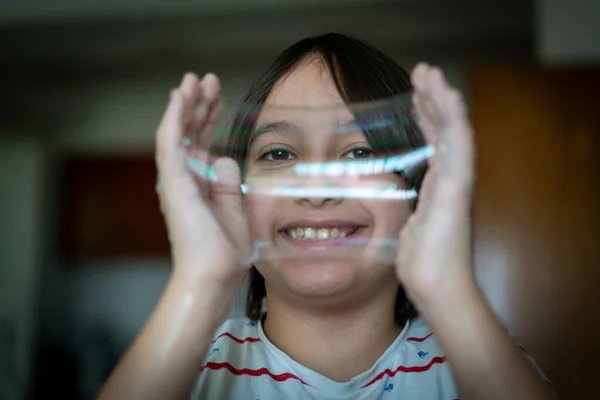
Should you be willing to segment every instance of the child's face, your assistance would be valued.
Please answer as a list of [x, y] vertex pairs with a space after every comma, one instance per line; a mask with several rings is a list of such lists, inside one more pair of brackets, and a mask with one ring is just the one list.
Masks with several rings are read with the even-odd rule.
[[[361, 240], [362, 254], [372, 255], [361, 259], [356, 257], [325, 259], [296, 257], [292, 258], [275, 258], [258, 262], [254, 265], [266, 279], [267, 290], [276, 291], [282, 296], [310, 299], [345, 297], [354, 297], [361, 293], [373, 292], [382, 286], [397, 285], [393, 265], [377, 262], [372, 253], [382, 250], [372, 239], [397, 238], [412, 210], [408, 201], [368, 199], [268, 196], [250, 193], [244, 197], [254, 241], [266, 241], [278, 255], [303, 252], [319, 252], [334, 244], [331, 238], [344, 236]], [[247, 182], [257, 178], [274, 179], [291, 176], [292, 167], [299, 162], [320, 162], [373, 157], [370, 146], [363, 133], [357, 130], [351, 133], [331, 134], [332, 128], [353, 121], [353, 114], [345, 106], [326, 112], [301, 112], [268, 106], [306, 106], [315, 107], [343, 105], [343, 101], [327, 71], [320, 62], [306, 61], [278, 83], [270, 94], [256, 124], [257, 129], [269, 125], [270, 129], [256, 137], [248, 153], [245, 176]], [[404, 184], [396, 174], [387, 174], [368, 178], [372, 184], [392, 184], [402, 188]]]

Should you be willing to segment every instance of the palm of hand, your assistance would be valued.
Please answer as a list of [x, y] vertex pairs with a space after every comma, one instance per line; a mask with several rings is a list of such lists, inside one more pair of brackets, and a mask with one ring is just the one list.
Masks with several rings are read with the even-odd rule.
[[[208, 279], [217, 284], [240, 281], [247, 270], [240, 266], [242, 245], [247, 245], [246, 223], [241, 210], [241, 193], [239, 189], [239, 169], [233, 160], [224, 158], [216, 161], [212, 166], [223, 179], [213, 182], [201, 174], [194, 174], [188, 167], [188, 161], [193, 160], [208, 165], [209, 156], [196, 141], [209, 142], [221, 109], [218, 79], [213, 75], [207, 75], [201, 83], [195, 75], [187, 73], [179, 87], [172, 92], [170, 101], [157, 131], [156, 142], [157, 149], [156, 160], [159, 173], [158, 192], [170, 239], [175, 267], [175, 273], [186, 279]], [[190, 139], [192, 143], [186, 148], [182, 144], [184, 138]]]
[[419, 299], [440, 295], [472, 279], [470, 210], [474, 179], [473, 163], [474, 155], [472, 129], [466, 115], [464, 104], [459, 93], [448, 86], [440, 70], [421, 64], [413, 70], [412, 78], [415, 90], [413, 99], [419, 125], [429, 145], [436, 151], [429, 163], [429, 168], [422, 185], [418, 207], [400, 234], [400, 246], [396, 265], [399, 279], [411, 297]]

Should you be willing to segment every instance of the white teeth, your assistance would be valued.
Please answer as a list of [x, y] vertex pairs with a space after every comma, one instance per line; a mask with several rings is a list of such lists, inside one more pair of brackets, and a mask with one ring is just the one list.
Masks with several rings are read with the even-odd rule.
[[321, 228], [317, 229], [309, 227], [299, 227], [292, 229], [285, 231], [291, 238], [303, 240], [316, 241], [333, 239], [340, 238], [345, 238], [349, 233], [349, 228], [344, 229], [336, 228]]
[[320, 229], [318, 232], [318, 239], [321, 240], [325, 240], [329, 239], [329, 230], [327, 229]]

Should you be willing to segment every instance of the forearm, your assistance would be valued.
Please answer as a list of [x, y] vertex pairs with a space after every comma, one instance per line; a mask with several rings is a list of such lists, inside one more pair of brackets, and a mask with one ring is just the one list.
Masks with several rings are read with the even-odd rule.
[[200, 283], [200, 287], [190, 287], [191, 283], [180, 279], [171, 278], [155, 310], [102, 389], [97, 400], [180, 399], [189, 397], [212, 335], [226, 314], [230, 303], [223, 291]]
[[463, 399], [484, 399], [488, 400], [499, 399], [521, 400], [552, 399], [549, 390], [520, 349], [514, 345], [511, 337], [497, 319], [478, 288], [474, 283], [446, 295], [444, 301], [427, 302], [421, 312], [432, 329], [446, 356]]

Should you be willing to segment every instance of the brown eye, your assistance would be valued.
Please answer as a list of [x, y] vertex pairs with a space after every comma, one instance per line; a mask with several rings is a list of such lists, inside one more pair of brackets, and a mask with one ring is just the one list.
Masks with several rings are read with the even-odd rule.
[[359, 147], [361, 148], [356, 148], [349, 151], [343, 155], [347, 158], [354, 159], [365, 159], [372, 158], [374, 157], [374, 153], [371, 149], [364, 147]]
[[272, 161], [285, 161], [292, 160], [294, 157], [292, 153], [286, 150], [282, 149], [273, 149], [263, 154], [260, 158], [261, 160]]

